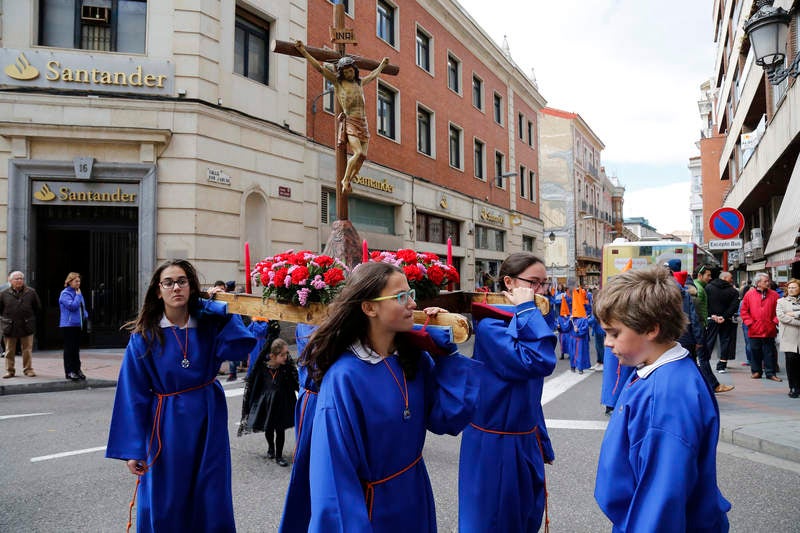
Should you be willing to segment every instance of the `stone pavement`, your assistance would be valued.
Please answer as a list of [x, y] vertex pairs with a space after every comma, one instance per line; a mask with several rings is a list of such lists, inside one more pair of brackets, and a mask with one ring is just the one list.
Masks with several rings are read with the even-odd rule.
[[[783, 353], [779, 355], [782, 383], [751, 379], [749, 367], [740, 365], [745, 360], [744, 345], [740, 330], [737, 346], [737, 360], [729, 362], [729, 373], [716, 375], [720, 382], [735, 385], [735, 390], [717, 396], [721, 417], [721, 429], [720, 440], [726, 442], [770, 455], [800, 463], [800, 399], [792, 399], [787, 396], [788, 391]], [[18, 374], [15, 378], [0, 379], [0, 395], [71, 390], [93, 387], [115, 387], [124, 349], [81, 349], [82, 369], [88, 380], [75, 382], [64, 379], [61, 351], [35, 351], [33, 357], [33, 366], [38, 376], [31, 378]], [[472, 338], [461, 348], [464, 353], [471, 353], [472, 343]], [[21, 372], [21, 358], [17, 357], [16, 367]]]

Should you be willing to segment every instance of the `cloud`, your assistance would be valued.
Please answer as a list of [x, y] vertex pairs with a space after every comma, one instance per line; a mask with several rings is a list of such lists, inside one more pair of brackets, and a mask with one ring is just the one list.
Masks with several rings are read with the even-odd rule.
[[660, 233], [670, 233], [674, 231], [691, 231], [691, 218], [687, 206], [689, 202], [691, 192], [690, 181], [679, 183], [674, 183], [662, 186], [643, 189], [631, 192], [626, 191], [624, 196], [623, 213], [624, 218], [643, 217]]

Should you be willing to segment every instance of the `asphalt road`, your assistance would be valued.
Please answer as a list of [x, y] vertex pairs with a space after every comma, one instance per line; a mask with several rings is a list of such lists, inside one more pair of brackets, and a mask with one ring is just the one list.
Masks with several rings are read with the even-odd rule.
[[[120, 531], [127, 523], [127, 509], [135, 482], [121, 461], [105, 459], [101, 447], [105, 446], [114, 388], [51, 393], [5, 396], [0, 403], [0, 532]], [[571, 375], [565, 361], [561, 361], [547, 389], [557, 388], [544, 408], [557, 461], [547, 468], [551, 527], [554, 532], [578, 532], [610, 531], [610, 525], [593, 501], [593, 490], [596, 464], [606, 419], [599, 403], [600, 373], [587, 372], [584, 376]], [[729, 516], [732, 531], [782, 533], [800, 532], [800, 465], [722, 443], [718, 450], [718, 478], [723, 494], [734, 504]], [[234, 424], [238, 419], [241, 405], [241, 382], [225, 385], [232, 395], [228, 398], [233, 466], [234, 505], [239, 532], [274, 531], [279, 521], [290, 470], [265, 459], [266, 445], [262, 433], [236, 438]], [[457, 488], [459, 437], [429, 435], [424, 455], [436, 497], [439, 531], [457, 530]], [[285, 455], [290, 456], [294, 440], [288, 431]]]

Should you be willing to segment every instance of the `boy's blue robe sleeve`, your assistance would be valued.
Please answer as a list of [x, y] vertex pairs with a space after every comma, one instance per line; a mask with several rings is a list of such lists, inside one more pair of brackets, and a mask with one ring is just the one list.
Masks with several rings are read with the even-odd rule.
[[527, 380], [533, 377], [540, 377], [550, 375], [556, 366], [555, 348], [556, 339], [534, 302], [526, 302], [516, 307], [516, 313], [508, 324], [500, 320], [489, 318], [481, 320], [477, 325], [475, 339], [477, 351], [492, 355], [487, 356], [485, 362], [497, 374], [507, 380]]
[[[642, 442], [637, 452], [638, 470], [635, 475], [638, 480], [637, 488], [634, 492], [628, 510], [626, 531], [642, 531], [667, 533], [687, 530], [686, 513], [678, 511], [687, 508], [687, 501], [697, 483], [698, 474], [696, 457], [697, 453], [685, 440], [669, 432], [660, 429], [652, 428]], [[669, 461], [662, 460], [669, 456]]]
[[116, 391], [106, 452], [106, 457], [126, 460], [131, 459], [146, 459], [147, 450], [146, 448], [149, 437], [146, 429], [152, 427], [153, 405], [152, 383], [144, 366], [146, 358], [142, 356], [145, 350], [144, 342], [140, 336], [134, 334], [128, 344], [120, 370]]
[[480, 373], [483, 363], [463, 356], [457, 353], [452, 355], [437, 358], [435, 364], [429, 355], [423, 353], [421, 365], [431, 365], [432, 369], [427, 376], [430, 382], [426, 387], [428, 398], [427, 404], [431, 406], [428, 413], [426, 426], [432, 433], [458, 435], [472, 419], [477, 405], [480, 381]]

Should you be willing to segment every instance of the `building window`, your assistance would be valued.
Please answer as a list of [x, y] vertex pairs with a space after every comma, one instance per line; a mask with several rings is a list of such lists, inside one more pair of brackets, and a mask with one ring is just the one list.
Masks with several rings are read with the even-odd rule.
[[520, 164], [519, 171], [520, 193], [520, 197], [525, 198], [526, 196], [526, 188], [527, 174], [526, 167]]
[[435, 243], [446, 244], [448, 238], [451, 238], [452, 245], [460, 246], [460, 239], [459, 222], [457, 221], [425, 213], [418, 212], [416, 219], [416, 234], [417, 240], [422, 241]]
[[476, 225], [475, 228], [475, 248], [500, 252], [504, 251], [505, 235], [505, 231], [487, 227], [486, 226]]
[[494, 119], [496, 123], [501, 125], [503, 124], [502, 115], [502, 100], [501, 96], [494, 92]]
[[534, 246], [535, 238], [530, 236], [522, 235], [522, 251], [533, 252], [534, 250]]
[[377, 130], [379, 134], [396, 140], [396, 94], [393, 90], [382, 84], [379, 84], [378, 93], [378, 106], [377, 115], [378, 123]]
[[462, 133], [459, 128], [451, 124], [449, 127], [449, 142], [450, 166], [458, 169], [462, 169], [461, 144], [461, 137]]
[[432, 154], [432, 130], [433, 117], [431, 112], [421, 107], [418, 107], [417, 129], [418, 151], [426, 155], [431, 156]]
[[483, 109], [483, 83], [481, 79], [473, 75], [472, 86], [472, 94], [473, 106], [482, 111]]
[[352, 15], [351, 7], [351, 3], [350, 0], [339, 0], [339, 2], [336, 2], [332, 0], [329, 0], [329, 3], [333, 4], [338, 3], [342, 3], [344, 6], [345, 13]]
[[330, 113], [334, 113], [334, 90], [333, 83], [329, 80], [323, 78], [324, 85], [323, 92], [323, 106], [324, 110]]
[[431, 53], [430, 48], [431, 41], [430, 36], [424, 33], [421, 29], [417, 29], [416, 40], [416, 64], [427, 72], [431, 72], [431, 64], [430, 57]]
[[502, 176], [504, 167], [504, 155], [499, 152], [495, 152], [495, 185], [500, 188], [503, 188], [503, 180]]
[[448, 87], [455, 92], [460, 94], [461, 90], [460, 80], [461, 72], [460, 74], [461, 66], [460, 61], [451, 54], [448, 54], [448, 65], [447, 69], [448, 75]]
[[529, 146], [533, 146], [533, 124], [530, 120], [527, 123], [527, 128], [528, 142]]
[[396, 8], [384, 0], [378, 0], [377, 5], [377, 36], [392, 46], [395, 46], [395, 16]]
[[[390, 235], [395, 235], [395, 206], [381, 203], [366, 199], [350, 196], [348, 202], [349, 217], [358, 230]], [[336, 212], [336, 192], [325, 188], [322, 192], [322, 203], [327, 209], [327, 219], [323, 216], [322, 223], [331, 223], [337, 219]]]
[[43, 46], [129, 53], [145, 54], [147, 0], [107, 0], [89, 3], [82, 0], [40, 0], [40, 29], [38, 43]]
[[518, 135], [520, 140], [524, 140], [524, 127], [525, 123], [523, 114], [519, 112], [518, 117]]
[[268, 70], [269, 32], [269, 23], [237, 7], [235, 25], [234, 72], [263, 84], [268, 84], [269, 74]]
[[533, 170], [529, 170], [528, 175], [528, 183], [529, 199], [533, 202], [537, 202], [537, 198], [538, 196], [537, 191], [536, 174]]
[[485, 147], [484, 143], [478, 140], [474, 140], [474, 174], [477, 179], [485, 180], [485, 170], [484, 166], [485, 156]]

